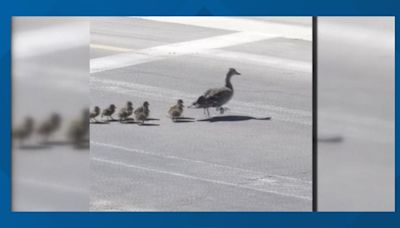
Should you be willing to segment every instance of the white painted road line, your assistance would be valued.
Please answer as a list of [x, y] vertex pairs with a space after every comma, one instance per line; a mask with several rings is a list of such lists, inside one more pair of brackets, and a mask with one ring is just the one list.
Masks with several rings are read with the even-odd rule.
[[[230, 30], [242, 32], [253, 32], [262, 33], [285, 38], [292, 39], [300, 39], [310, 41], [312, 40], [312, 31], [311, 27], [298, 25], [291, 25], [279, 23], [272, 22], [251, 20], [250, 18], [234, 17], [188, 17], [141, 17], [140, 18], [148, 20], [171, 23], [175, 23], [194, 26], [198, 26], [217, 29]], [[311, 22], [311, 17], [309, 17], [309, 18]]]
[[[253, 54], [235, 51], [231, 51], [219, 49], [209, 49], [196, 54], [196, 56], [211, 58], [215, 58], [232, 61], [245, 62], [251, 64], [264, 65], [268, 67], [280, 69], [284, 69], [290, 71], [302, 72], [306, 73], [310, 73], [312, 72], [312, 66], [311, 62], [293, 60], [270, 56], [264, 55]], [[98, 49], [111, 51], [118, 52], [133, 52], [133, 49], [106, 45], [92, 44], [89, 46], [94, 49]], [[312, 75], [310, 74], [309, 77], [310, 81]], [[304, 74], [300, 76], [304, 78]]]
[[218, 49], [210, 49], [212, 50], [205, 51], [200, 54], [200, 56], [210, 58], [218, 58], [224, 60], [237, 61], [243, 63], [255, 64], [260, 65], [266, 66], [272, 68], [283, 69], [287, 71], [293, 71], [297, 72], [310, 73], [308, 77], [304, 77], [304, 74], [301, 74], [299, 79], [302, 80], [307, 79], [312, 80], [312, 63], [310, 62], [293, 60], [270, 56], [264, 55], [253, 54], [241, 52], [234, 51], [230, 51]]
[[[199, 94], [191, 94], [176, 90], [140, 84], [108, 79], [102, 79], [91, 76], [90, 79], [90, 86], [91, 90], [100, 90], [115, 93], [123, 94], [129, 96], [141, 97], [146, 99], [150, 99], [167, 102], [173, 99], [180, 99], [192, 101], [196, 100]], [[312, 122], [312, 115], [311, 111], [307, 111], [287, 108], [286, 107], [252, 103], [234, 100], [229, 103], [236, 109], [231, 112], [242, 114], [257, 116], [273, 116], [273, 119], [288, 122], [311, 126]]]
[[226, 47], [263, 40], [272, 38], [277, 36], [267, 34], [251, 32], [239, 32], [230, 34], [183, 42], [159, 46], [146, 49], [97, 58], [90, 60], [90, 72], [94, 73], [121, 68], [154, 61], [183, 55], [199, 53], [206, 50]]
[[90, 48], [97, 49], [112, 51], [119, 52], [131, 52], [135, 50], [127, 48], [112, 46], [108, 45], [96, 44], [90, 44]]
[[[245, 174], [224, 172], [226, 170], [216, 170], [211, 167], [204, 166], [199, 168], [197, 163], [190, 164], [186, 164], [196, 170], [198, 174], [184, 174], [191, 169], [182, 169], [182, 167], [176, 167], [175, 170], [163, 170], [158, 168], [157, 164], [152, 167], [144, 167], [146, 166], [132, 164], [120, 161], [112, 160], [106, 158], [92, 157], [91, 160], [97, 162], [109, 164], [114, 166], [140, 170], [183, 178], [197, 181], [201, 181], [213, 184], [216, 184], [245, 189], [266, 193], [274, 194], [282, 196], [291, 197], [306, 200], [312, 200], [310, 195], [311, 184], [297, 181], [289, 181], [289, 179], [281, 179], [259, 176], [253, 178]], [[213, 178], [208, 178], [206, 174], [213, 175]], [[200, 171], [204, 169], [204, 173]], [[192, 167], [197, 166], [196, 169]], [[230, 181], [226, 181], [227, 178]]]
[[[250, 173], [255, 176], [260, 175], [267, 175], [263, 172], [257, 171], [240, 168], [223, 165], [204, 161], [191, 159], [169, 155], [165, 155], [153, 152], [141, 150], [139, 149], [130, 148], [122, 146], [98, 142], [94, 141], [90, 141], [91, 145], [107, 147], [112, 149], [116, 149], [121, 151], [125, 151], [129, 152], [136, 153], [163, 158], [169, 160], [177, 160], [183, 162], [187, 162], [192, 163], [201, 164], [212, 167], [235, 171], [236, 172]], [[311, 182], [309, 181], [305, 181], [297, 178], [278, 175], [275, 175], [269, 174], [268, 177], [273, 177], [279, 179], [286, 179], [294, 182], [299, 181], [297, 182], [302, 182], [305, 184], [311, 184]]]

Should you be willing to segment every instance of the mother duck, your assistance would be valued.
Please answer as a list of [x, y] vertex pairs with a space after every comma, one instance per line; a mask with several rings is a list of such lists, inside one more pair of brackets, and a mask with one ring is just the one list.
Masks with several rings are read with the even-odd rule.
[[225, 85], [224, 87], [209, 89], [193, 103], [190, 107], [199, 108], [203, 108], [205, 112], [206, 110], [209, 117], [209, 112], [208, 108], [212, 107], [216, 107], [217, 111], [219, 110], [222, 115], [227, 108], [223, 108], [222, 106], [228, 102], [233, 96], [234, 90], [231, 81], [232, 76], [237, 75], [242, 75], [233, 68], [229, 68], [225, 80]]

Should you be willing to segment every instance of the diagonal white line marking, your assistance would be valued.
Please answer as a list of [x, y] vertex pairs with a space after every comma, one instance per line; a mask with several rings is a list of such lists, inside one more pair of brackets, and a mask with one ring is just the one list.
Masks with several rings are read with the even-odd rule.
[[106, 50], [118, 52], [131, 52], [135, 50], [127, 48], [113, 46], [109, 45], [95, 44], [90, 44], [90, 48]]
[[149, 62], [182, 55], [195, 54], [206, 50], [220, 48], [252, 42], [268, 39], [276, 36], [267, 34], [251, 32], [239, 32], [231, 34], [195, 40], [159, 46], [141, 50], [125, 53], [92, 59], [90, 61], [90, 72], [95, 73], [109, 70], [116, 69]]
[[[198, 56], [210, 58], [217, 58], [225, 60], [235, 61], [242, 62], [247, 62], [251, 64], [265, 65], [265, 66], [299, 72], [312, 73], [312, 66], [311, 62], [293, 60], [276, 57], [264, 55], [253, 54], [241, 52], [224, 50], [218, 49], [211, 49], [200, 52]], [[118, 52], [131, 52], [135, 50], [122, 47], [112, 46], [108, 45], [92, 44], [89, 46], [94, 49], [98, 49], [111, 51]], [[311, 80], [311, 73], [310, 78]]]
[[274, 68], [283, 69], [290, 71], [309, 73], [309, 77], [304, 77], [304, 74], [300, 75], [299, 79], [307, 79], [311, 80], [312, 76], [311, 71], [312, 73], [312, 64], [310, 60], [310, 62], [294, 60], [264, 55], [253, 54], [234, 51], [223, 50], [217, 49], [210, 49], [212, 50], [205, 51], [200, 54], [200, 56], [210, 58], [219, 58], [219, 59], [243, 62], [254, 64], [263, 65]]
[[[273, 22], [251, 20], [250, 18], [234, 17], [216, 17], [211, 17], [139, 17], [143, 19], [164, 22], [181, 24], [194, 26], [198, 26], [217, 29], [230, 30], [244, 32], [252, 32], [263, 33], [275, 36], [291, 39], [300, 39], [310, 41], [312, 40], [312, 31], [311, 26], [291, 25]], [[310, 20], [311, 22], [311, 17], [308, 17]]]

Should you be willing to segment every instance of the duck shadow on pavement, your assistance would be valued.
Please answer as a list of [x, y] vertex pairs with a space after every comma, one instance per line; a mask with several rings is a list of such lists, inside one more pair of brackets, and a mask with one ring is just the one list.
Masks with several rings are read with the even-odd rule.
[[212, 117], [205, 119], [198, 120], [196, 121], [211, 122], [231, 122], [240, 121], [257, 120], [269, 120], [273, 119], [271, 117], [267, 117], [259, 118], [250, 116], [236, 115], [228, 115], [226, 116], [218, 116]]

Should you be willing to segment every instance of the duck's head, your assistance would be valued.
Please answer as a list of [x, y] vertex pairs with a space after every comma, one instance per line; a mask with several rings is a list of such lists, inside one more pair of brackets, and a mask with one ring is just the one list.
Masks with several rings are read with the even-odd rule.
[[149, 102], [145, 101], [143, 104], [144, 107], [148, 107], [149, 106]]
[[237, 71], [235, 71], [237, 70], [233, 68], [229, 68], [228, 75], [232, 76], [235, 75], [242, 75]]
[[115, 110], [116, 106], [113, 104], [112, 103], [109, 107], [109, 109], [114, 110]]
[[180, 107], [184, 107], [183, 102], [183, 100], [179, 99], [177, 102], [177, 103]]
[[53, 115], [52, 113], [50, 120], [51, 118], [51, 123], [56, 124], [54, 125], [58, 125], [61, 121], [61, 116], [59, 114], [55, 113]]
[[32, 117], [27, 117], [25, 120], [25, 126], [29, 127], [32, 126], [33, 126], [34, 122]]

